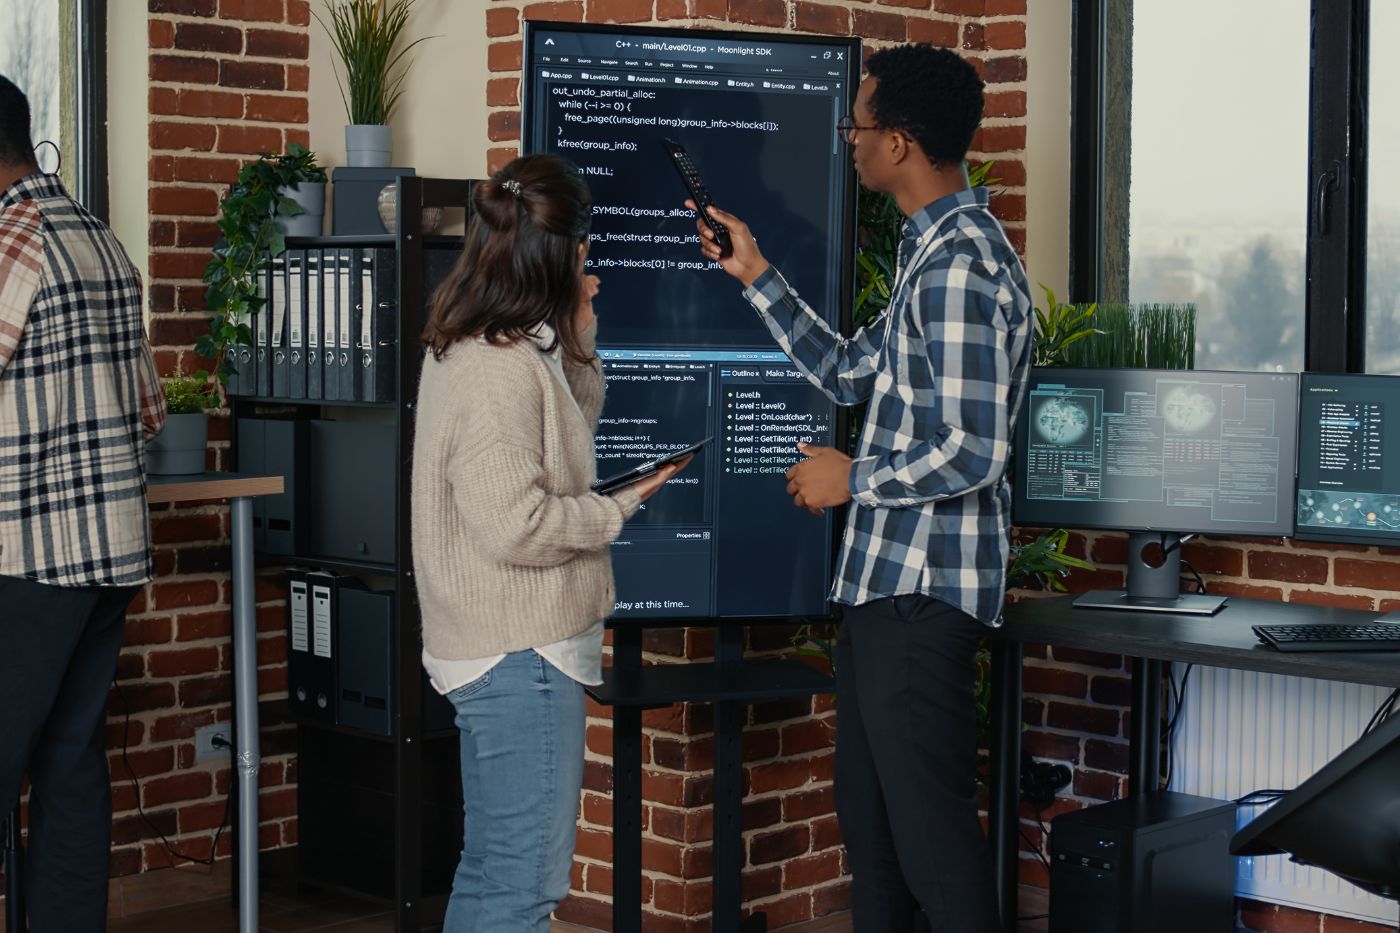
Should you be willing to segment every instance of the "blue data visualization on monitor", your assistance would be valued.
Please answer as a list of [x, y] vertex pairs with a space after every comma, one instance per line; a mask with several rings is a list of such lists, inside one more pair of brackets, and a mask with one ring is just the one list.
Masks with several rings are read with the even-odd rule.
[[820, 518], [794, 506], [783, 474], [800, 459], [798, 442], [840, 445], [837, 406], [809, 384], [775, 342], [733, 278], [701, 255], [694, 215], [683, 206], [688, 194], [661, 141], [670, 138], [687, 149], [715, 203], [747, 221], [766, 256], [835, 331], [848, 317], [852, 294], [855, 184], [849, 149], [837, 140], [835, 122], [851, 108], [861, 62], [860, 41], [850, 38], [532, 22], [526, 27], [522, 87], [522, 149], [563, 155], [579, 166], [595, 200], [585, 270], [600, 277], [597, 338], [608, 389], [596, 439], [598, 475], [607, 476], [713, 435], [687, 468], [627, 523], [612, 549], [619, 619], [733, 619], [827, 615], [837, 519], [830, 509]]
[[1400, 544], [1400, 425], [1389, 422], [1400, 417], [1400, 376], [1304, 373], [1301, 378], [1297, 510], [1297, 537], [1308, 539], [1383, 545]]
[[1185, 533], [1284, 534], [1291, 532], [1296, 423], [1297, 375], [1288, 374], [1050, 368], [1032, 370], [1030, 390], [1017, 423], [1014, 520], [1019, 524]]

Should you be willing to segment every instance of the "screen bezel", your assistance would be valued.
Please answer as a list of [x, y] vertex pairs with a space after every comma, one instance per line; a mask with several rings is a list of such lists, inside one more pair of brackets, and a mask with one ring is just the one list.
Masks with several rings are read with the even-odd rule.
[[[1012, 525], [1018, 528], [1039, 528], [1062, 527], [1086, 530], [1184, 535], [1199, 534], [1210, 536], [1224, 535], [1263, 538], [1286, 538], [1294, 536], [1296, 520], [1297, 468], [1297, 440], [1300, 380], [1298, 373], [1280, 373], [1191, 369], [1175, 370], [1119, 367], [1107, 368], [1031, 367], [1024, 396], [1016, 419], [1012, 457], [1009, 471], [1012, 481]], [[1024, 520], [1022, 512], [1037, 505], [1025, 497], [1017, 457], [1026, 450], [1029, 436], [1030, 392], [1041, 381], [1050, 381], [1051, 377], [1039, 378], [1037, 374], [1063, 375], [1063, 381], [1070, 382], [1076, 374], [1098, 374], [1115, 371], [1155, 377], [1205, 380], [1211, 377], [1244, 377], [1275, 378], [1281, 376], [1292, 376], [1294, 381], [1295, 427], [1294, 449], [1289, 472], [1291, 494], [1288, 498], [1287, 525], [1285, 529], [1270, 528], [1266, 531], [1245, 527], [1188, 527], [1176, 525], [1143, 525], [1130, 527], [1122, 523], [1076, 521], [1072, 524], [1056, 521]]]
[[[1365, 535], [1352, 533], [1330, 534], [1308, 526], [1297, 525], [1297, 493], [1300, 485], [1301, 445], [1300, 440], [1298, 455], [1295, 459], [1295, 491], [1294, 495], [1295, 539], [1315, 543], [1326, 543], [1349, 544], [1376, 547], [1400, 547], [1400, 532], [1390, 532], [1383, 535]], [[1298, 436], [1302, 437], [1303, 401], [1305, 394], [1305, 381], [1311, 378], [1331, 379], [1335, 378], [1354, 379], [1360, 381], [1395, 379], [1400, 387], [1400, 376], [1381, 374], [1335, 373], [1311, 371], [1299, 373]]]
[[[852, 110], [863, 70], [862, 38], [718, 29], [524, 20], [520, 78], [520, 128], [519, 151], [523, 155], [547, 150], [529, 137], [529, 128], [533, 126], [532, 67], [537, 37], [544, 31], [686, 39], [693, 38], [783, 44], [803, 44], [845, 49], [847, 113]], [[835, 585], [839, 552], [847, 524], [847, 505], [832, 509], [826, 611], [822, 614], [668, 616], [654, 619], [608, 617], [608, 625], [644, 625], [648, 627], [680, 627], [720, 623], [782, 623], [796, 618], [824, 623], [839, 619], [840, 609], [829, 597]], [[845, 159], [846, 189], [840, 212], [846, 223], [840, 239], [838, 294], [839, 305], [838, 330], [843, 336], [851, 336], [856, 272], [855, 264], [858, 230], [856, 211], [859, 186], [852, 159]], [[850, 438], [850, 408], [837, 404], [833, 420], [834, 446], [844, 452]], [[672, 173], [674, 169], [658, 158], [658, 167]]]

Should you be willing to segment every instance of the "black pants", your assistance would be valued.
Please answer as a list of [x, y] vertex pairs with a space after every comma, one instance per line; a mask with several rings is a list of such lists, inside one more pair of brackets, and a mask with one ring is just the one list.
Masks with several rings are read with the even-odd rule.
[[105, 930], [111, 822], [111, 794], [106, 755], [106, 705], [123, 637], [124, 613], [137, 588], [62, 588], [0, 576], [0, 814], [7, 814], [17, 802], [24, 774], [30, 777], [26, 879], [26, 903], [30, 933], [100, 933]]
[[845, 611], [836, 651], [838, 703], [835, 786], [837, 811], [853, 877], [853, 929], [859, 933], [906, 933], [921, 929], [961, 933], [997, 933], [997, 909], [987, 844], [976, 809], [975, 653], [984, 633], [982, 625], [961, 611], [929, 597], [913, 595], [877, 600]]

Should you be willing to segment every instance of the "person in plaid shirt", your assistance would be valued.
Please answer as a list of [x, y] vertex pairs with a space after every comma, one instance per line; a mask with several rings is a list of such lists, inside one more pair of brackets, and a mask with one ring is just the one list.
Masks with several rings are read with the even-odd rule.
[[109, 228], [68, 196], [57, 176], [40, 174], [31, 144], [29, 102], [15, 84], [0, 76], [0, 712], [0, 818], [16, 804], [24, 774], [30, 777], [27, 906], [30, 933], [96, 933], [105, 929], [112, 803], [106, 755], [106, 704], [122, 641], [125, 608], [151, 572], [143, 445], [165, 422], [165, 402], [143, 327], [140, 276]]
[[975, 657], [985, 626], [1000, 622], [1009, 545], [1010, 495], [1005, 476], [1013, 422], [1024, 392], [1030, 361], [1032, 308], [1024, 269], [996, 219], [986, 210], [987, 192], [969, 189], [963, 161], [982, 116], [984, 87], [972, 67], [952, 52], [923, 45], [889, 48], [871, 56], [852, 112], [836, 126], [866, 187], [892, 195], [906, 219], [888, 312], [848, 340], [833, 332], [764, 259], [744, 221], [716, 208], [710, 215], [729, 229], [734, 253], [724, 260], [709, 228], [697, 221], [703, 253], [747, 286], [744, 292], [777, 342], [814, 385], [840, 405], [870, 402], [856, 459], [832, 448], [800, 445], [804, 458], [786, 474], [795, 505], [813, 511], [850, 503], [832, 598], [846, 608], [836, 651], [839, 716], [836, 751], [836, 804], [853, 876], [854, 928], [862, 933], [909, 932], [918, 924], [951, 933], [993, 933], [999, 926], [987, 846], [976, 812]]

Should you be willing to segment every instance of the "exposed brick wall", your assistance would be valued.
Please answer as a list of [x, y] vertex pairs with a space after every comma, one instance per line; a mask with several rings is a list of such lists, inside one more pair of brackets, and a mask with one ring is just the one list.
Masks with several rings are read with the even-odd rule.
[[[522, 20], [644, 23], [863, 36], [867, 51], [911, 40], [955, 48], [970, 58], [988, 82], [986, 120], [973, 145], [972, 160], [995, 159], [1000, 192], [992, 203], [1018, 250], [1025, 251], [1026, 0], [837, 0], [825, 4], [796, 0], [566, 0], [536, 3], [495, 0], [485, 14], [490, 75], [487, 86], [489, 169], [495, 171], [518, 153]], [[849, 880], [832, 800], [834, 705], [829, 696], [812, 699], [759, 704], [750, 708], [745, 740], [746, 792], [743, 814], [745, 857], [743, 892], [746, 911], [766, 911], [770, 928], [849, 908]], [[673, 931], [709, 929], [714, 721], [708, 705], [680, 705], [644, 713], [644, 896], [647, 930]], [[609, 709], [593, 705], [589, 710], [586, 777], [571, 896], [560, 911], [561, 918], [604, 928], [610, 927], [611, 859], [611, 733]], [[712, 635], [704, 630], [658, 630], [646, 636], [647, 658], [659, 664], [712, 657]], [[787, 648], [791, 627], [753, 628], [749, 651], [764, 653]]]
[[[150, 334], [160, 372], [190, 372], [208, 365], [190, 349], [209, 324], [200, 278], [216, 237], [217, 204], [242, 164], [262, 152], [281, 152], [292, 141], [306, 145], [309, 0], [149, 0], [149, 158]], [[222, 502], [152, 508], [157, 577], [132, 604], [118, 676], [131, 708], [129, 759], [140, 780], [142, 809], [181, 852], [207, 858], [230, 785], [230, 769], [195, 762], [194, 730], [231, 717], [229, 509]], [[112, 874], [121, 875], [170, 865], [171, 857], [136, 812], [136, 794], [120, 761], [124, 706], [115, 697], [110, 705], [114, 811]], [[271, 849], [295, 842], [295, 768], [290, 731], [264, 732], [260, 776], [261, 846]], [[286, 692], [283, 592], [272, 574], [257, 582], [259, 690], [264, 699]], [[228, 421], [211, 417], [210, 468], [226, 468]], [[226, 828], [218, 843], [220, 855], [229, 853], [233, 831]]]
[[[1052, 815], [1121, 796], [1126, 791], [1129, 731], [1128, 707], [1131, 671], [1122, 657], [1063, 647], [1026, 645], [1023, 715], [1028, 728], [1022, 742], [1035, 756], [1068, 765], [1074, 770], [1073, 783], [1044, 815], [1047, 824]], [[1380, 611], [1400, 608], [1400, 549], [1318, 544], [1274, 538], [1198, 538], [1183, 545], [1183, 557], [1202, 574], [1209, 592], [1245, 597]], [[1240, 900], [1240, 922], [1245, 928], [1273, 933], [1379, 933], [1390, 928], [1285, 907]], [[1075, 573], [1068, 581], [1071, 591], [1124, 586], [1126, 538], [1116, 533], [1072, 534], [1071, 553], [1094, 560], [1096, 570]], [[1046, 871], [1028, 846], [1023, 844], [1020, 866], [1022, 882], [1047, 885]], [[1037, 845], [1043, 842], [1033, 811], [1022, 804], [1022, 830]]]
[[974, 162], [996, 159], [995, 176], [1001, 179], [993, 206], [1017, 249], [1025, 254], [1025, 167], [1027, 78], [1026, 43], [1026, 0], [876, 0], [835, 0], [826, 4], [798, 0], [554, 0], [527, 4], [517, 0], [494, 0], [486, 14], [489, 78], [487, 87], [489, 152], [488, 171], [494, 172], [518, 154], [520, 82], [523, 49], [522, 20], [581, 21], [595, 23], [692, 25], [696, 27], [862, 36], [867, 54], [886, 46], [908, 42], [923, 42], [956, 49], [969, 58], [987, 83], [985, 119], [968, 156]]

